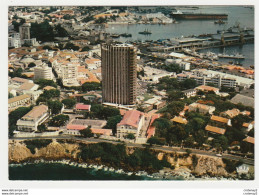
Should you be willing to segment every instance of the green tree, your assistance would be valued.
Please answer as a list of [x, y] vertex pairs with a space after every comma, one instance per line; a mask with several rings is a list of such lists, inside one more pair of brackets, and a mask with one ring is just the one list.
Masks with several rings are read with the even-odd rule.
[[46, 45], [42, 47], [44, 48], [42, 49], [47, 50], [52, 50], [52, 48], [48, 45]]
[[126, 138], [132, 140], [136, 139], [135, 138], [135, 135], [132, 133], [128, 133], [130, 134], [127, 134]]
[[42, 125], [38, 125], [37, 128], [37, 129], [39, 132], [43, 132], [47, 130], [47, 128], [45, 124], [40, 124]]
[[180, 111], [182, 111], [184, 107], [184, 103], [180, 101], [173, 101], [169, 103], [167, 107], [167, 112], [168, 112], [172, 115], [170, 116], [178, 115]]
[[115, 115], [117, 116], [112, 116], [108, 118], [107, 123], [105, 127], [105, 128], [112, 129], [114, 135], [116, 134], [117, 130], [117, 124], [122, 120], [122, 116], [120, 115]]
[[37, 66], [36, 65], [36, 64], [32, 62], [28, 65], [29, 68]]
[[8, 93], [8, 99], [9, 99], [14, 97], [12, 93]]
[[10, 113], [8, 117], [9, 119], [9, 136], [13, 136], [13, 131], [16, 130], [16, 125], [17, 121], [30, 111], [33, 108], [31, 107], [20, 107], [15, 110], [11, 112]]
[[75, 45], [72, 43], [67, 43], [64, 48], [65, 49], [79, 50], [80, 47]]
[[194, 147], [194, 143], [195, 141], [193, 137], [191, 136], [192, 137], [188, 137], [185, 141], [184, 143], [185, 147]]
[[59, 114], [61, 115], [57, 115], [52, 118], [49, 122], [49, 124], [48, 122], [49, 126], [60, 127], [60, 126], [64, 126], [69, 119], [69, 116], [67, 115]]
[[90, 126], [85, 129], [80, 131], [81, 136], [83, 136], [85, 138], [89, 138], [94, 136], [91, 130], [91, 127]]
[[184, 81], [180, 82], [180, 85], [182, 90], [187, 89], [195, 88], [197, 86], [197, 82], [193, 79], [185, 79]]
[[87, 46], [86, 46], [82, 48], [81, 52], [88, 51], [91, 49]]
[[184, 93], [180, 91], [178, 91], [172, 90], [174, 91], [170, 91], [169, 90], [168, 95], [167, 101], [169, 102], [173, 101], [177, 101], [184, 97]]
[[158, 137], [153, 136], [151, 137], [147, 140], [147, 144], [148, 143], [152, 146], [154, 144], [158, 145], [162, 145], [162, 143], [159, 139]]
[[35, 81], [34, 82], [34, 83], [39, 85], [39, 89], [41, 89], [47, 86], [51, 86], [56, 88], [57, 86], [57, 84], [52, 80], [43, 79], [39, 79]]
[[82, 85], [82, 90], [85, 92], [97, 90], [100, 90], [101, 88], [101, 84], [97, 82], [87, 82]]
[[50, 25], [48, 20], [44, 20], [44, 22], [40, 23], [31, 23], [31, 28], [30, 33], [31, 31], [31, 37], [34, 38], [35, 38], [39, 41], [45, 42], [49, 41], [53, 41], [54, 40], [54, 36], [53, 27], [51, 26]]
[[69, 36], [68, 32], [60, 25], [62, 24], [57, 24], [59, 25], [56, 25], [54, 29], [55, 31], [55, 36], [60, 37], [65, 37]]
[[52, 114], [56, 114], [60, 113], [61, 109], [62, 109], [63, 105], [61, 102], [56, 100], [56, 101], [49, 100], [48, 102], [47, 100], [47, 104], [52, 113]]
[[74, 107], [76, 103], [76, 100], [74, 99], [69, 98], [67, 99], [63, 99], [62, 102], [65, 106], [65, 107], [70, 109]]

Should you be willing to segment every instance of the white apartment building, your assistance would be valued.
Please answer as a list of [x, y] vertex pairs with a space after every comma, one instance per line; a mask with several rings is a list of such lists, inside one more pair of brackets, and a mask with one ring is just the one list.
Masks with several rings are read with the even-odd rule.
[[76, 63], [69, 63], [61, 65], [61, 73], [60, 77], [61, 75], [63, 85], [68, 86], [75, 86], [79, 85], [78, 80], [77, 82], [78, 71], [78, 67], [77, 69], [78, 64]]
[[21, 47], [21, 43], [20, 34], [18, 33], [11, 33], [8, 38], [8, 47], [13, 47], [17, 48]]
[[123, 119], [117, 125], [117, 137], [119, 138], [123, 138], [129, 134], [130, 133], [135, 134], [133, 135], [137, 138], [139, 136], [140, 132], [141, 129], [144, 124], [145, 119], [144, 115], [145, 114], [141, 112], [136, 110], [128, 110], [123, 117]]
[[[232, 77], [232, 78], [227, 75], [223, 75], [225, 76], [219, 74], [213, 75], [201, 74], [193, 71], [191, 72], [184, 72], [177, 75], [177, 79], [178, 81], [182, 81], [186, 79], [192, 79], [196, 80], [197, 84], [200, 85], [207, 85], [210, 83], [211, 83], [220, 88], [221, 86], [230, 87], [235, 87], [239, 85], [241, 83], [237, 81], [237, 79]], [[242, 78], [241, 76], [240, 78]]]
[[20, 119], [17, 122], [17, 127], [19, 131], [25, 131], [30, 132], [37, 131], [37, 126], [41, 124], [48, 119], [49, 115], [48, 108], [46, 105], [38, 105], [40, 106], [36, 106], [29, 112]]
[[35, 67], [34, 70], [34, 80], [41, 79], [46, 79], [51, 80], [53, 79], [52, 68], [47, 66], [48, 65], [42, 65], [44, 66]]

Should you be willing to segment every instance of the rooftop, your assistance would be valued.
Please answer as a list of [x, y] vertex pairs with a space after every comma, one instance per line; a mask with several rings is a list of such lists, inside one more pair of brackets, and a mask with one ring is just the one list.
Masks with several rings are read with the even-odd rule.
[[18, 96], [8, 99], [8, 104], [10, 104], [14, 102], [21, 101], [19, 100], [28, 99], [26, 98], [30, 99], [30, 96], [26, 94], [24, 94], [19, 96]]
[[196, 89], [204, 91], [204, 90], [207, 91], [214, 91], [215, 92], [219, 90], [219, 89], [214, 87], [203, 85], [199, 85], [201, 86], [196, 87]]
[[97, 134], [108, 135], [109, 137], [112, 133], [112, 129], [99, 129], [91, 128], [92, 133]]
[[205, 130], [215, 133], [219, 134], [223, 134], [221, 135], [225, 134], [225, 131], [227, 130], [220, 128], [208, 125], [205, 127]]
[[79, 103], [77, 104], [76, 105], [76, 109], [83, 110], [90, 110], [91, 106], [92, 105], [87, 105]]
[[237, 94], [237, 95], [233, 97], [230, 101], [235, 104], [241, 103], [242, 104], [246, 106], [254, 107], [254, 98], [245, 96], [240, 94]]
[[22, 84], [19, 88], [19, 89], [24, 90], [29, 90], [33, 88], [35, 86], [37, 86], [33, 83], [30, 83], [26, 82]]
[[36, 119], [38, 118], [48, 111], [48, 106], [44, 105], [38, 105], [40, 106], [35, 106], [32, 110], [22, 117], [22, 119]]
[[56, 89], [56, 88], [51, 86], [47, 86], [42, 89], [47, 90]]
[[223, 113], [227, 114], [230, 118], [232, 118], [236, 116], [240, 113], [239, 109], [233, 108], [232, 110], [228, 110]]
[[76, 125], [91, 126], [93, 128], [97, 128], [97, 129], [101, 128], [105, 126], [107, 122], [106, 120], [100, 120], [84, 119], [73, 119], [68, 123], [72, 125]]
[[170, 120], [177, 123], [185, 124], [189, 123], [188, 122], [185, 118], [175, 116], [173, 119]]
[[137, 128], [138, 126], [139, 121], [141, 117], [143, 114], [142, 112], [135, 110], [130, 110], [128, 111], [127, 111], [123, 117], [124, 118], [120, 121], [121, 122], [117, 124], [117, 126], [126, 125], [132, 126]]
[[13, 77], [15, 78], [12, 78], [12, 82], [13, 81], [21, 83], [29, 82], [30, 80], [22, 78], [17, 77]]
[[84, 125], [78, 125], [68, 124], [67, 127], [68, 130], [81, 130], [86, 129], [86, 126]]
[[213, 115], [211, 116], [211, 120], [217, 121], [222, 123], [226, 123], [227, 124], [229, 120], [229, 119], [217, 116]]
[[246, 137], [243, 141], [254, 144], [255, 143], [255, 139], [253, 137], [247, 136], [249, 137]]

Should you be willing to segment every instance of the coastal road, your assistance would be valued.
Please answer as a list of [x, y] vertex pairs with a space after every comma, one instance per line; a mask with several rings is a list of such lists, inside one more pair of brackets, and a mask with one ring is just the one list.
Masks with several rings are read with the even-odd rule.
[[[250, 159], [246, 158], [246, 159], [242, 157], [223, 153], [221, 157], [215, 155], [218, 153], [216, 153], [204, 150], [195, 149], [189, 148], [173, 147], [165, 146], [160, 146], [156, 145], [150, 146], [141, 144], [131, 143], [124, 143], [129, 147], [133, 147], [144, 148], [148, 147], [151, 149], [159, 150], [163, 152], [181, 152], [186, 153], [186, 149], [192, 150], [191, 151], [191, 153], [194, 154], [209, 156], [213, 157], [222, 158], [230, 160], [235, 160], [237, 161], [242, 160], [245, 164], [254, 165], [254, 159]], [[62, 135], [64, 136], [46, 137], [36, 137], [26, 138], [28, 137], [20, 138], [19, 137], [8, 139], [11, 140], [19, 140], [38, 139], [73, 139], [76, 141], [82, 141], [90, 143], [98, 143], [103, 142], [115, 144], [120, 144], [123, 142], [109, 140], [93, 138], [85, 138], [69, 136], [66, 136]]]

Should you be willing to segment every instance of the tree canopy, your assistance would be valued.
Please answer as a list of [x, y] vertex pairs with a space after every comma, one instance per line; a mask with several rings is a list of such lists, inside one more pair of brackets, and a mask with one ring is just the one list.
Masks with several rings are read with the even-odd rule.
[[74, 107], [76, 103], [76, 100], [74, 99], [69, 98], [67, 99], [63, 99], [62, 102], [65, 106], [65, 107], [70, 109]]
[[52, 118], [49, 122], [49, 124], [48, 122], [49, 126], [60, 127], [60, 126], [64, 126], [69, 119], [69, 116], [67, 115], [59, 114], [61, 115], [57, 115]]

